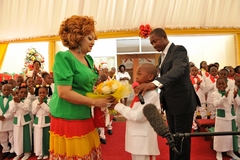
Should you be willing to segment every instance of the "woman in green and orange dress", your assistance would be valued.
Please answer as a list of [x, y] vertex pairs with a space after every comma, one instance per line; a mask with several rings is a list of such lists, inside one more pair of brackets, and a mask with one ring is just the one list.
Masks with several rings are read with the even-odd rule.
[[99, 136], [91, 115], [91, 106], [100, 107], [106, 107], [107, 104], [116, 101], [112, 97], [93, 99], [85, 96], [87, 92], [92, 92], [93, 88], [98, 76], [97, 70], [95, 69], [93, 60], [91, 56], [86, 54], [93, 48], [94, 42], [97, 38], [95, 32], [95, 23], [92, 18], [85, 16], [73, 16], [62, 22], [59, 31], [60, 37], [64, 46], [70, 49], [66, 51], [61, 51], [56, 54], [53, 69], [55, 86], [53, 95], [49, 105], [50, 105], [51, 120], [50, 131], [50, 159], [62, 159], [66, 160], [71, 159], [82, 159], [100, 160], [102, 159]]

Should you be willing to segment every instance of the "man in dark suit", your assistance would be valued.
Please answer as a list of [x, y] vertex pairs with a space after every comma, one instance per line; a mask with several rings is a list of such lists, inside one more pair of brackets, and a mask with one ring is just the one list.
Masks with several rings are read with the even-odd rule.
[[[169, 126], [170, 133], [190, 133], [192, 128], [193, 116], [196, 109], [197, 104], [200, 105], [199, 100], [191, 83], [190, 78], [189, 60], [188, 58], [187, 51], [184, 46], [176, 45], [170, 42], [169, 41], [165, 32], [162, 28], [155, 28], [150, 34], [150, 42], [157, 52], [161, 52], [161, 56], [159, 58], [159, 69], [160, 77], [155, 80], [151, 83], [142, 84], [135, 89], [136, 94], [142, 93], [144, 95], [145, 91], [154, 89], [157, 87], [161, 88], [160, 100], [162, 107], [166, 112], [167, 121]], [[181, 145], [181, 138], [175, 138], [176, 147], [180, 153], [179, 155], [170, 149], [170, 160], [190, 160], [191, 138], [185, 138]]]

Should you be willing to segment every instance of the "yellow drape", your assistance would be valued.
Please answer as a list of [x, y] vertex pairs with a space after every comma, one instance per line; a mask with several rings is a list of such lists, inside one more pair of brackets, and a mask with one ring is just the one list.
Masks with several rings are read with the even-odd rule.
[[3, 63], [7, 48], [9, 43], [0, 43], [0, 70], [1, 72], [1, 68]]
[[49, 52], [48, 58], [49, 62], [48, 61], [49, 65], [49, 72], [52, 72], [52, 68], [54, 61], [55, 51], [56, 53], [55, 48], [55, 41], [49, 41], [49, 46], [48, 50]]

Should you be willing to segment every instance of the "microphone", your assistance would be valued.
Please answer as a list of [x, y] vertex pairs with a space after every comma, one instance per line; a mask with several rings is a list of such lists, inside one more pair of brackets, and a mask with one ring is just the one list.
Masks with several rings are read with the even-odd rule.
[[146, 118], [149, 122], [150, 124], [153, 128], [156, 133], [164, 138], [168, 139], [167, 140], [167, 144], [169, 145], [170, 149], [174, 151], [175, 153], [180, 154], [176, 147], [176, 144], [175, 144], [173, 135], [170, 133], [169, 129], [164, 120], [162, 115], [160, 114], [158, 110], [154, 104], [146, 104], [143, 109], [143, 113]]
[[[141, 93], [139, 93], [138, 96], [139, 100], [141, 104], [145, 104], [144, 98], [143, 97]], [[139, 83], [138, 82], [134, 82], [132, 85], [133, 89], [135, 89], [138, 85], [139, 87]]]

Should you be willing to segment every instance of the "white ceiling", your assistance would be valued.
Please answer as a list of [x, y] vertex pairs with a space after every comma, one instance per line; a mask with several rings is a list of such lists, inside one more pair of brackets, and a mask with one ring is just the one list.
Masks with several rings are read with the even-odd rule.
[[63, 20], [73, 15], [86, 15], [94, 17], [96, 21], [96, 29], [100, 32], [125, 31], [132, 30], [134, 31], [139, 30], [139, 26], [143, 24], [148, 24], [153, 28], [159, 27], [166, 28], [175, 28], [179, 29], [186, 28], [240, 28], [240, 0], [0, 0], [0, 41], [26, 39], [44, 36], [53, 36], [58, 34], [59, 26]]

